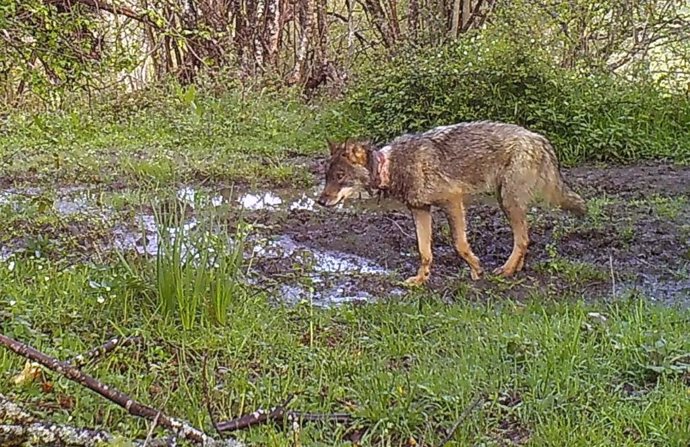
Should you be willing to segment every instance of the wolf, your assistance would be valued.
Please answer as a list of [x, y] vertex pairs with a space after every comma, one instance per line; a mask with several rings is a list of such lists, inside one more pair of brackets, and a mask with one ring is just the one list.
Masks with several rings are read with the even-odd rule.
[[350, 139], [340, 142], [327, 140], [330, 152], [325, 171], [325, 185], [317, 201], [320, 206], [332, 207], [365, 190], [372, 190], [399, 200], [410, 210], [415, 225], [420, 264], [416, 275], [407, 279], [406, 284], [417, 285], [425, 283], [430, 275], [432, 263], [432, 221], [431, 206], [439, 208], [446, 214], [451, 228], [454, 248], [469, 267], [471, 279], [476, 280], [483, 276], [484, 270], [477, 256], [473, 252], [466, 236], [465, 198], [478, 194], [494, 194], [511, 227], [513, 235], [513, 246], [511, 254], [504, 264], [494, 270], [494, 274], [509, 277], [523, 269], [529, 243], [527, 212], [531, 204], [538, 201], [555, 206], [579, 216], [587, 215], [587, 204], [564, 180], [553, 146], [546, 137], [518, 125], [491, 121], [475, 121], [437, 127], [425, 132], [404, 134], [379, 149], [368, 140]]

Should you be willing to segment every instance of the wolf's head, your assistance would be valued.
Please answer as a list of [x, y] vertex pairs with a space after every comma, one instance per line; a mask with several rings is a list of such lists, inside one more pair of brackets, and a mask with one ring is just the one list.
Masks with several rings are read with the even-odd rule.
[[330, 157], [327, 163], [325, 178], [325, 186], [317, 202], [323, 206], [332, 207], [359, 192], [368, 189], [369, 179], [369, 172], [368, 167], [373, 147], [368, 141], [346, 140], [345, 142], [339, 143], [328, 141], [330, 152]]

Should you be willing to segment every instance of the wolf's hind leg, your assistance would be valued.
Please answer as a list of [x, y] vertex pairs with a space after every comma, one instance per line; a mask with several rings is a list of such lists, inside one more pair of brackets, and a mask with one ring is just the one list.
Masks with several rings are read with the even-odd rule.
[[523, 269], [530, 241], [527, 219], [527, 210], [532, 197], [534, 186], [531, 182], [523, 177], [507, 180], [502, 186], [499, 196], [499, 203], [510, 224], [513, 235], [513, 251], [504, 265], [494, 270], [494, 273], [505, 277], [509, 277]]
[[411, 208], [412, 215], [415, 223], [419, 253], [421, 262], [416, 276], [408, 278], [405, 282], [412, 285], [419, 285], [425, 283], [428, 279], [430, 275], [430, 270], [433, 258], [431, 249], [432, 241], [432, 218], [430, 206], [418, 207]]
[[454, 246], [458, 254], [468, 265], [470, 269], [470, 275], [473, 280], [478, 280], [481, 276], [483, 272], [480, 261], [473, 252], [467, 240], [465, 213], [464, 205], [461, 197], [460, 199], [447, 204], [444, 208], [449, 221], [452, 233]]

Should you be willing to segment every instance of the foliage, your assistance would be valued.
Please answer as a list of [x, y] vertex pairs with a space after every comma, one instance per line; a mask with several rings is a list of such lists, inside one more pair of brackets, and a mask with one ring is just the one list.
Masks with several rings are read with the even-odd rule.
[[[198, 324], [225, 323], [232, 304], [236, 303], [245, 291], [241, 285], [243, 270], [244, 238], [242, 221], [237, 224], [238, 229], [234, 235], [223, 232], [216, 234], [211, 231], [217, 222], [213, 221], [195, 225], [183, 222], [179, 217], [185, 215], [186, 205], [181, 203], [173, 213], [165, 214], [159, 210], [155, 215], [158, 222], [157, 230], [158, 244], [155, 267], [155, 279], [156, 297], [164, 314], [179, 317], [184, 329], [189, 330], [196, 328]], [[146, 271], [140, 273], [146, 281]]]
[[[67, 266], [44, 259], [24, 258], [0, 264], [0, 301], [7, 316], [2, 331], [63, 360], [84, 352], [114, 335], [142, 335], [147, 343], [141, 351], [123, 349], [91, 368], [90, 373], [141, 401], [213, 431], [204, 403], [209, 398], [216, 421], [278, 404], [294, 393], [293, 408], [308, 411], [353, 413], [367, 429], [362, 445], [399, 445], [413, 440], [435, 445], [479, 390], [487, 400], [460, 427], [454, 439], [459, 445], [499, 445], [522, 435], [535, 445], [687, 445], [690, 434], [682, 419], [690, 407], [687, 389], [687, 312], [634, 300], [592, 305], [539, 296], [524, 305], [501, 298], [474, 304], [461, 295], [449, 306], [436, 296], [392, 300], [375, 304], [324, 310], [304, 305], [292, 307], [272, 306], [264, 295], [242, 296], [235, 300], [223, 326], [200, 326], [192, 331], [180, 331], [178, 322], [161, 318], [143, 297], [142, 283], [120, 266]], [[20, 390], [3, 380], [0, 391], [38, 408], [59, 402], [65, 410], [52, 412], [49, 418], [81, 426], [105, 427], [129, 438], [145, 438], [149, 427], [79, 386], [47, 375], [55, 389], [46, 392], [39, 382]], [[349, 436], [342, 429], [314, 424], [294, 433], [268, 425], [237, 434], [251, 444], [293, 446], [297, 435], [302, 445], [337, 445]], [[4, 349], [0, 353], [0, 370], [6, 377], [21, 370], [24, 361]], [[203, 372], [204, 356], [208, 359], [209, 394], [204, 393]], [[102, 288], [87, 287], [91, 283], [101, 284]]]
[[37, 182], [124, 183], [168, 184], [172, 182], [202, 179], [259, 183], [269, 181], [299, 184], [306, 180], [302, 171], [284, 161], [290, 155], [308, 154], [323, 148], [325, 135], [318, 121], [319, 111], [286, 92], [277, 93], [267, 90], [251, 90], [231, 87], [219, 95], [213, 95], [206, 89], [192, 85], [185, 88], [173, 85], [130, 94], [106, 96], [91, 107], [80, 101], [70, 104], [60, 111], [36, 113], [15, 112], [8, 117], [0, 131], [0, 162], [3, 166], [3, 181]]
[[[519, 42], [481, 34], [455, 44], [435, 49], [403, 54], [388, 64], [371, 66], [363, 70], [358, 83], [348, 93], [344, 105], [332, 119], [347, 122], [344, 132], [355, 132], [381, 141], [390, 139], [404, 132], [425, 130], [434, 126], [463, 121], [488, 119], [516, 123], [545, 134], [553, 141], [562, 160], [568, 164], [589, 161], [627, 162], [650, 158], [663, 158], [690, 161], [690, 98], [665, 92], [651, 83], [643, 81], [631, 82], [600, 72], [580, 73], [554, 66], [546, 52], [530, 47], [530, 42]], [[344, 128], [341, 124], [334, 131]]]
[[241, 0], [221, 3], [211, 0], [184, 2], [173, 0], [134, 0], [125, 2], [110, 0], [2, 0], [0, 10], [0, 107], [28, 106], [59, 107], [67, 95], [86, 92], [89, 97], [114, 89], [136, 90], [172, 79], [186, 85], [198, 82], [201, 77], [229, 73], [246, 81], [261, 77], [264, 81], [299, 86], [308, 95], [328, 83], [336, 92], [343, 87], [351, 69], [378, 55], [385, 59], [409, 46], [426, 48], [468, 37], [467, 31], [497, 32], [514, 41], [533, 41], [535, 46], [546, 48], [557, 65], [569, 68], [592, 68], [642, 77], [654, 76], [670, 88], [686, 89], [690, 71], [689, 9], [677, 0], [654, 0], [631, 2], [627, 0], [574, 0], [566, 2], [519, 0], [444, 0], [437, 2], [367, 0], [350, 9], [349, 3], [330, 0], [264, 0]]
[[138, 48], [134, 45], [124, 43], [124, 35], [116, 29], [113, 43], [108, 41], [107, 28], [97, 14], [82, 5], [66, 6], [56, 2], [47, 2], [39, 0], [5, 0], [0, 3], [0, 28], [2, 32], [0, 39], [0, 90], [3, 96], [3, 107], [20, 104], [26, 92], [30, 92], [46, 106], [60, 106], [66, 92], [90, 91], [115, 83], [118, 72], [133, 70], [137, 63], [135, 58]]

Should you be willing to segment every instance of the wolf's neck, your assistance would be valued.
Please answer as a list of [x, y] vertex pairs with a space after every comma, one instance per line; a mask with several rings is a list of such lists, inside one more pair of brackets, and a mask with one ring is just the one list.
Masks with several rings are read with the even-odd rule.
[[372, 161], [370, 164], [370, 174], [374, 187], [380, 190], [384, 190], [390, 188], [390, 155], [392, 148], [390, 145], [386, 145], [382, 149], [371, 152]]

